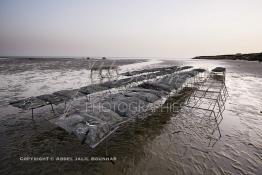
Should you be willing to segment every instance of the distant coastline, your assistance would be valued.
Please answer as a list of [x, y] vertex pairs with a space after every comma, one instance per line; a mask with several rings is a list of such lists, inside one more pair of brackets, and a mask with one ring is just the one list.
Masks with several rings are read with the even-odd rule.
[[257, 61], [262, 62], [262, 53], [253, 53], [245, 54], [237, 53], [239, 54], [229, 55], [224, 55], [208, 56], [198, 56], [191, 59], [204, 59], [221, 60], [242, 60], [253, 61]]

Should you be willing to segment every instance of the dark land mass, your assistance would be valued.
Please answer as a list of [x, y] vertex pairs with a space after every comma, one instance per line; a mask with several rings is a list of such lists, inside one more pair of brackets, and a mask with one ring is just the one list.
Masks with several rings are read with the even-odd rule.
[[261, 62], [262, 60], [262, 53], [252, 53], [248, 54], [242, 54], [228, 55], [224, 55], [208, 56], [199, 56], [192, 58], [195, 59], [206, 59], [223, 60], [242, 60], [253, 61], [257, 61]]

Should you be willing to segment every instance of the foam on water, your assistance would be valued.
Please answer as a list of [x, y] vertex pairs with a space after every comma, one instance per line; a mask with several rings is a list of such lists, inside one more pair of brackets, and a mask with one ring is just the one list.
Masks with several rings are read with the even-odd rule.
[[[108, 79], [101, 80], [94, 74], [93, 79], [90, 79], [90, 70], [86, 70], [83, 66], [83, 68], [79, 70], [48, 70], [50, 69], [45, 70], [37, 69], [33, 71], [29, 71], [25, 70], [22, 72], [11, 74], [0, 74], [0, 106], [8, 104], [8, 102], [33, 96], [42, 95], [48, 93], [52, 93], [61, 90], [65, 90], [74, 89], [94, 83], [100, 83], [98, 82], [108, 81]], [[148, 61], [142, 62], [120, 66], [119, 69], [120, 69], [119, 73], [125, 72], [129, 70], [137, 69], [141, 69], [149, 65], [160, 63], [161, 61], [148, 60]]]

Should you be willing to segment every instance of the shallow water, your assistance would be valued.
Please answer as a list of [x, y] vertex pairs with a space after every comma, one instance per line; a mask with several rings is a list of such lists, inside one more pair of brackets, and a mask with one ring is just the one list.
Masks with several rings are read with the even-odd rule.
[[[67, 69], [67, 65], [62, 65], [65, 63], [63, 61], [59, 61], [61, 66], [57, 69], [52, 68], [54, 65], [59, 65], [59, 63], [41, 63], [37, 63], [23, 62], [18, 64], [12, 63], [6, 63], [5, 67], [2, 68], [0, 72], [0, 106], [8, 105], [8, 102], [18, 100], [29, 97], [34, 96], [42, 95], [48, 93], [52, 93], [61, 90], [65, 90], [74, 89], [94, 83], [99, 83], [104, 81], [108, 81], [108, 78], [101, 79], [98, 75], [98, 71], [93, 73], [92, 80], [90, 77], [90, 70], [86, 69], [87, 65], [86, 64], [76, 66], [71, 69]], [[128, 61], [113, 61], [109, 64], [115, 65], [119, 65], [119, 73], [129, 71], [136, 69], [141, 69], [157, 63], [161, 63], [161, 61], [150, 60], [148, 61], [133, 61], [135, 63], [127, 65]], [[111, 71], [112, 78], [122, 78], [121, 76], [117, 76], [115, 71]], [[103, 71], [103, 76], [107, 77], [107, 72]], [[12, 71], [14, 70], [19, 67], [19, 71]], [[32, 68], [33, 66], [38, 68]], [[131, 63], [133, 62], [129, 61]]]
[[[46, 112], [49, 108], [41, 108], [36, 115], [37, 120], [34, 124], [30, 118], [30, 113], [8, 106], [1, 107], [0, 131], [2, 135], [0, 139], [1, 174], [33, 174], [37, 173], [50, 174], [144, 174], [261, 174], [262, 170], [262, 116], [260, 112], [262, 108], [262, 64], [257, 62], [236, 61], [182, 60], [163, 62], [157, 64], [184, 64], [211, 69], [217, 66], [225, 66], [227, 70], [226, 84], [230, 95], [227, 99], [226, 108], [223, 114], [224, 119], [219, 126], [222, 136], [213, 146], [209, 146], [207, 141], [209, 136], [205, 131], [209, 129], [207, 125], [196, 125], [198, 118], [201, 114], [193, 115], [182, 108], [179, 113], [161, 113], [155, 114], [143, 120], [131, 123], [119, 130], [108, 140], [92, 150], [85, 145], [81, 145], [78, 139], [44, 120]], [[5, 94], [7, 99], [11, 96], [21, 97], [31, 95], [25, 93], [33, 87], [27, 81], [20, 78], [33, 76], [30, 80], [38, 89], [42, 86], [52, 84], [48, 87], [43, 87], [42, 93], [47, 93], [50, 87], [64, 88], [71, 80], [76, 82], [70, 86], [81, 85], [82, 79], [77, 79], [79, 73], [65, 72], [67, 84], [60, 75], [58, 80], [52, 80], [53, 84], [49, 80], [55, 73], [34, 74], [29, 72], [23, 72], [11, 81], [18, 80], [25, 83], [19, 85], [6, 83], [1, 89], [1, 95]], [[18, 161], [20, 156], [77, 156], [84, 157], [96, 156], [100, 157], [113, 156], [118, 159], [114, 162], [77, 161], [33, 162]], [[10, 92], [5, 91], [7, 87], [11, 87]]]

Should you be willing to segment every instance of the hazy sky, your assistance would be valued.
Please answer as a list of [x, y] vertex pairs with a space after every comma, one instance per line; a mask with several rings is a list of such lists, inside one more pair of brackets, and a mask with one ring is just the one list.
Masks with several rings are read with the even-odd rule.
[[48, 56], [124, 56], [165, 57], [184, 58], [202, 55], [226, 54], [231, 53], [262, 52], [262, 0], [0, 0], [0, 55], [21, 55]]

